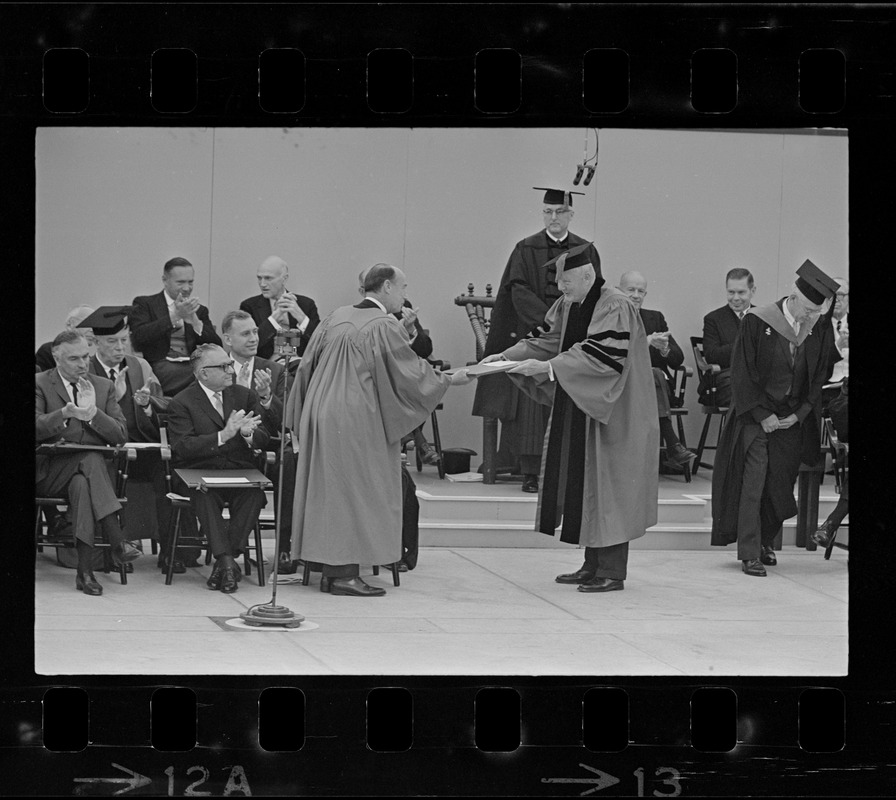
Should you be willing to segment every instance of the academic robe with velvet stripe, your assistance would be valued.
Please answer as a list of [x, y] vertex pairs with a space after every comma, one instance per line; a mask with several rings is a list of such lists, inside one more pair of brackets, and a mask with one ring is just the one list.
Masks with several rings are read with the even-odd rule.
[[[562, 351], [571, 307], [560, 298], [545, 316], [545, 334], [524, 341], [505, 351], [506, 358], [549, 360], [556, 380], [552, 383], [546, 373], [532, 378], [506, 373], [535, 400], [553, 402], [551, 418], [545, 438], [536, 529], [551, 535], [563, 520], [561, 540], [590, 547], [608, 547], [641, 537], [657, 520], [658, 481], [656, 463], [659, 444], [658, 411], [645, 330], [638, 312], [621, 291], [603, 286], [592, 290], [577, 312], [587, 315], [587, 337]], [[581, 497], [566, 491], [580, 474]], [[584, 416], [576, 431], [576, 411]]]
[[412, 351], [403, 324], [368, 299], [359, 304], [337, 309], [321, 322], [307, 347], [288, 398], [287, 423], [298, 439], [298, 458], [293, 512], [292, 557], [334, 565], [392, 563], [402, 557], [402, 499], [400, 439], [427, 419], [450, 385], [450, 377], [439, 373]]
[[[814, 463], [819, 455], [821, 390], [826, 379], [833, 338], [828, 316], [817, 319], [813, 326], [803, 326], [798, 337], [783, 314], [782, 305], [787, 299], [766, 306], [751, 308], [744, 317], [732, 352], [731, 373], [732, 400], [725, 427], [720, 438], [713, 471], [713, 523], [711, 544], [723, 546], [736, 541], [738, 512], [743, 482], [745, 454], [758, 432], [761, 421], [773, 415], [784, 417], [792, 413], [797, 415], [800, 432], [798, 448], [783, 447], [784, 437], [776, 438], [775, 431], [768, 435], [768, 467], [762, 497], [781, 522], [798, 513], [793, 493], [800, 463]], [[795, 346], [794, 354], [790, 353], [790, 343]]]

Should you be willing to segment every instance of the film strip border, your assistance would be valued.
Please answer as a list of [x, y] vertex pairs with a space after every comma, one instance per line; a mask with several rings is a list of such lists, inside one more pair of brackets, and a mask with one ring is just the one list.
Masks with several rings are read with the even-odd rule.
[[410, 795], [417, 794], [587, 795], [613, 787], [607, 794], [655, 796], [686, 794], [777, 795], [849, 795], [861, 790], [863, 771], [885, 781], [896, 776], [886, 711], [874, 699], [806, 685], [737, 688], [682, 685], [540, 687], [534, 686], [430, 684], [418, 680], [408, 686], [367, 684], [347, 689], [332, 687], [306, 691], [288, 686], [231, 690], [225, 695], [210, 687], [51, 688], [46, 691], [25, 690], [3, 701], [2, 746], [16, 748], [17, 771], [6, 776], [6, 791], [27, 794], [37, 779], [46, 794], [86, 793], [107, 795], [112, 787], [158, 795], [259, 793], [264, 794], [346, 793]]
[[6, 78], [0, 100], [3, 115], [23, 115], [61, 123], [100, 121], [137, 116], [168, 124], [195, 124], [213, 117], [239, 119], [242, 124], [288, 124], [345, 121], [355, 124], [553, 123], [647, 124], [672, 117], [682, 126], [835, 126], [850, 118], [872, 119], [892, 114], [896, 89], [887, 8], [744, 6], [655, 6], [635, 8], [581, 4], [411, 6], [313, 5], [294, 7], [197, 6], [131, 7], [98, 4], [83, 7], [63, 24], [48, 22], [39, 8], [18, 7], [2, 34]]

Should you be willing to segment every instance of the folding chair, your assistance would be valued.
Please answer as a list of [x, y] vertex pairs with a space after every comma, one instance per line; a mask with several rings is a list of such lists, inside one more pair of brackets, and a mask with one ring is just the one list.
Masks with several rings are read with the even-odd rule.
[[[716, 377], [721, 370], [719, 365], [708, 363], [703, 355], [703, 337], [690, 337], [695, 362], [703, 380], [702, 381], [712, 402], [708, 404], [701, 403], [701, 409], [706, 418], [702, 428], [696, 452], [697, 457], [693, 463], [692, 473], [696, 474], [700, 466], [712, 470], [713, 464], [701, 461], [705, 450], [716, 450], [718, 446], [718, 441], [725, 423], [729, 407], [718, 405], [714, 400], [717, 391]], [[710, 445], [706, 442], [714, 416], [719, 417], [719, 423], [716, 435], [715, 444]]]

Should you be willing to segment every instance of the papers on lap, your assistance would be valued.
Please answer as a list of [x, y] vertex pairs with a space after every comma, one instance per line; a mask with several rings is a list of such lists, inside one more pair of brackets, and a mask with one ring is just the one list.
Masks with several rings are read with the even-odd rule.
[[220, 484], [224, 484], [251, 483], [248, 478], [239, 476], [229, 477], [219, 477], [203, 476], [202, 481], [207, 484], [211, 485]]
[[444, 371], [447, 374], [452, 374], [462, 369], [467, 371], [469, 377], [476, 377], [503, 372], [507, 371], [520, 363], [519, 361], [496, 361], [485, 364], [478, 364], [468, 367], [462, 367]]
[[483, 474], [474, 472], [466, 472], [454, 474], [447, 473], [445, 477], [452, 482], [479, 482], [483, 481]]

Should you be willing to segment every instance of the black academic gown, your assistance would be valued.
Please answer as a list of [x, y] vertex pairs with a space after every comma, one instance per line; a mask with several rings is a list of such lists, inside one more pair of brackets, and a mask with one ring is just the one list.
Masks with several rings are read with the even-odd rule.
[[[719, 442], [712, 479], [713, 512], [712, 545], [725, 545], [737, 540], [737, 523], [746, 452], [761, 428], [758, 423], [773, 414], [783, 417], [795, 412], [799, 421], [799, 432], [785, 437], [768, 436], [768, 469], [763, 491], [763, 503], [768, 513], [781, 523], [798, 512], [793, 493], [800, 462], [813, 463], [817, 460], [820, 444], [821, 389], [826, 379], [830, 348], [834, 346], [831, 327], [822, 316], [810, 330], [802, 330], [798, 340], [782, 314], [783, 299], [774, 304], [752, 309], [744, 318], [732, 352], [732, 393], [731, 410]], [[797, 344], [794, 355], [790, 353], [790, 342]]]

